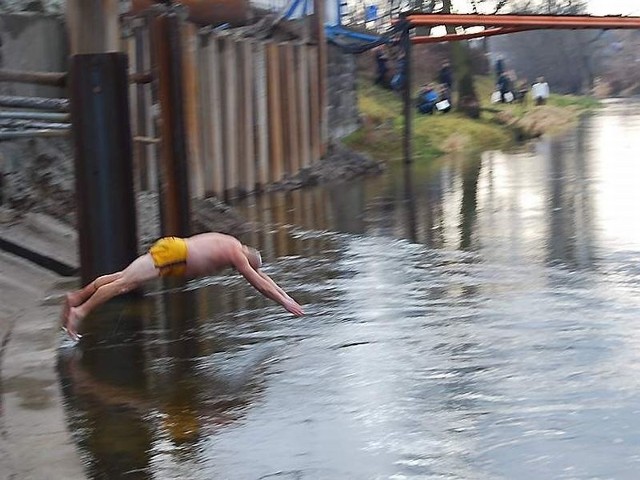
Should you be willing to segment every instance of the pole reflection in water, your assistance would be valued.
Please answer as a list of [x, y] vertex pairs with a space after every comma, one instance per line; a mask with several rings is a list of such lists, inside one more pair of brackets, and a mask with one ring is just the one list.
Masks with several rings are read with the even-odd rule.
[[412, 165], [410, 191], [405, 188], [402, 168], [391, 168], [389, 175], [293, 192], [265, 194], [234, 205], [256, 227], [241, 239], [262, 250], [266, 272], [305, 307], [308, 315], [296, 319], [256, 292], [235, 272], [197, 280], [175, 289], [150, 287], [144, 301], [113, 304], [103, 313], [105, 329], [123, 315], [139, 316], [144, 324], [141, 337], [104, 335], [84, 343], [81, 357], [62, 351], [60, 365], [70, 422], [92, 478], [242, 479], [275, 478], [351, 479], [388, 478], [437, 478], [458, 479], [635, 478], [639, 467], [640, 344], [640, 220], [633, 207], [640, 202], [639, 167], [633, 154], [640, 146], [640, 108], [615, 103], [585, 119], [577, 129], [556, 139], [544, 139], [510, 153], [488, 152], [478, 156], [445, 158], [435, 166]]

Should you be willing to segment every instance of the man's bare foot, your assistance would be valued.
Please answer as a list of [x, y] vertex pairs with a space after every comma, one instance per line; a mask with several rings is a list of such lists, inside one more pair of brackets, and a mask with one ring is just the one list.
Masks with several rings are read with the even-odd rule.
[[76, 307], [71, 307], [67, 316], [65, 324], [63, 328], [67, 334], [71, 339], [75, 341], [79, 341], [82, 335], [78, 334], [78, 329], [83, 319], [83, 317], [80, 313]]
[[66, 294], [64, 298], [64, 302], [60, 317], [60, 321], [61, 325], [63, 328], [66, 326], [67, 320], [70, 310], [72, 306], [70, 302], [70, 294]]
[[79, 306], [82, 302], [82, 298], [79, 291], [77, 292], [70, 292], [66, 294], [66, 302], [69, 307], [75, 307]]

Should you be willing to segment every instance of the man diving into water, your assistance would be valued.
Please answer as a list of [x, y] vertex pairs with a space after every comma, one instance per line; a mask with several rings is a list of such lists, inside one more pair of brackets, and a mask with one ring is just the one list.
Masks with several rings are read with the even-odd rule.
[[283, 290], [265, 273], [260, 270], [262, 263], [260, 254], [257, 250], [242, 244], [235, 237], [219, 233], [210, 232], [196, 235], [188, 238], [164, 237], [154, 243], [146, 254], [140, 256], [122, 271], [98, 277], [83, 288], [67, 294], [62, 316], [63, 328], [73, 340], [79, 339], [78, 330], [82, 321], [93, 309], [114, 297], [137, 289], [144, 283], [160, 276], [174, 276], [188, 279], [207, 276], [229, 267], [234, 268], [255, 288], [266, 297], [278, 303], [295, 316], [304, 316], [303, 308]]

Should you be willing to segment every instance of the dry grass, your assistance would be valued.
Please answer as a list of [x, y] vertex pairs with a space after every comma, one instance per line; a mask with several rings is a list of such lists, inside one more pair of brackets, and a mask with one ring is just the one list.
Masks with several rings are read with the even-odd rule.
[[578, 118], [579, 110], [575, 107], [559, 107], [551, 105], [546, 105], [533, 108], [517, 121], [517, 126], [521, 128], [529, 138], [542, 135], [546, 133], [552, 134], [575, 124]]

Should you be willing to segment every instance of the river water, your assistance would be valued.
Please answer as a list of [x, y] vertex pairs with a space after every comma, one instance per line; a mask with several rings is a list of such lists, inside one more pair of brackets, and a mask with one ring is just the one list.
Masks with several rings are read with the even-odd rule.
[[336, 186], [259, 197], [236, 206], [257, 227], [242, 240], [261, 248], [268, 273], [306, 308], [306, 316], [297, 319], [255, 292], [237, 275], [229, 274], [178, 285], [152, 285], [142, 300], [123, 299], [104, 308], [100, 335], [83, 339], [82, 349], [61, 349], [59, 367], [70, 428], [86, 463], [88, 478], [230, 479], [637, 479], [640, 465], [640, 216], [635, 210], [640, 204], [640, 103], [609, 102], [562, 137], [541, 140], [510, 153], [488, 152], [472, 158], [445, 158], [430, 167], [413, 166], [413, 196], [407, 196], [401, 171]]

